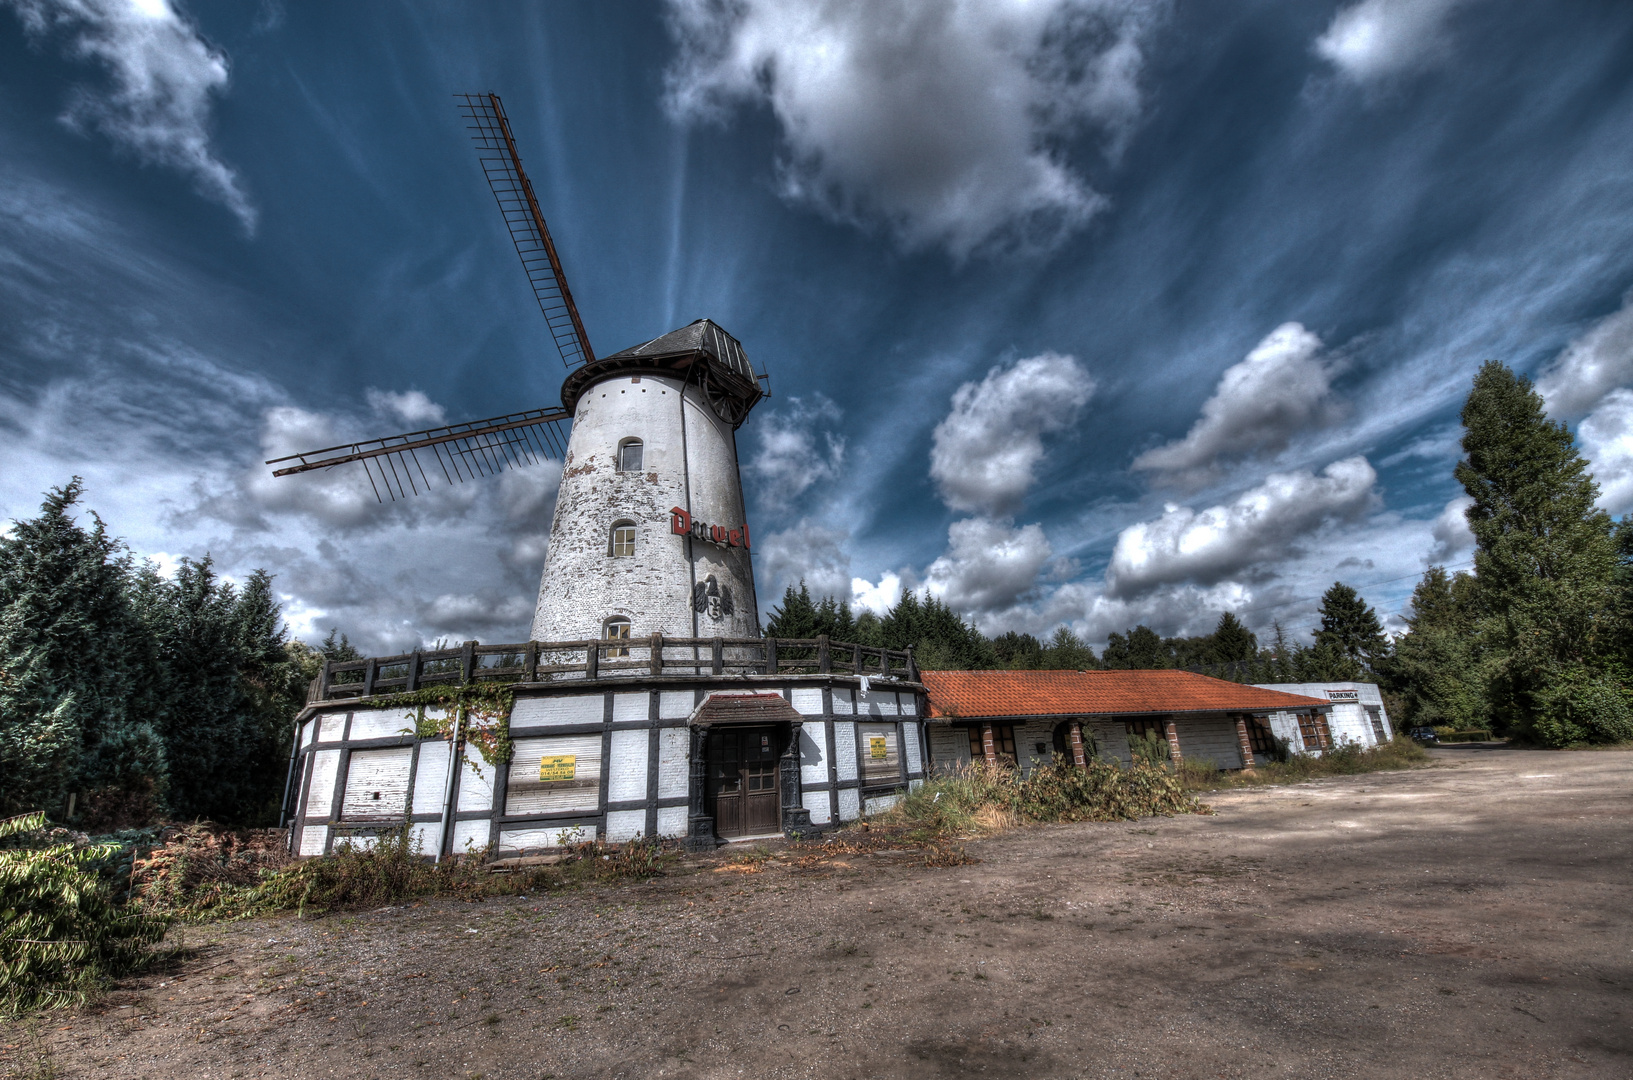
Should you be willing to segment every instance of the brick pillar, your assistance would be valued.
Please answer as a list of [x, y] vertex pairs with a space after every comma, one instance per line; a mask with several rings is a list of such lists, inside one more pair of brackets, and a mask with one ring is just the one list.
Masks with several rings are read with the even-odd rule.
[[1246, 716], [1238, 714], [1235, 719], [1235, 724], [1243, 766], [1243, 772], [1253, 772], [1255, 763], [1251, 740], [1248, 730]]
[[1070, 739], [1072, 756], [1075, 764], [1080, 767], [1085, 767], [1087, 763], [1083, 742], [1081, 721], [1070, 721]]
[[1172, 763], [1177, 765], [1181, 762], [1182, 758], [1175, 719], [1169, 718], [1165, 723], [1165, 731]]
[[985, 720], [982, 724], [982, 744], [984, 757], [987, 764], [994, 766], [998, 764], [998, 757], [996, 752], [993, 725]]

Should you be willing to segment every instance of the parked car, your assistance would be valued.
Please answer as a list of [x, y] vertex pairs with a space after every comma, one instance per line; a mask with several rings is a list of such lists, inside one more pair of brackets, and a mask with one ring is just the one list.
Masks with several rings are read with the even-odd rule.
[[1432, 726], [1417, 726], [1410, 729], [1409, 736], [1416, 741], [1426, 743], [1434, 743], [1438, 742], [1438, 738], [1434, 729]]

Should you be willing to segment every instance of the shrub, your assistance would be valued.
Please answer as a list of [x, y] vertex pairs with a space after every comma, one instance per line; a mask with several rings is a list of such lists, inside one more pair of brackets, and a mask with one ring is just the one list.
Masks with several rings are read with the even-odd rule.
[[1562, 672], [1539, 696], [1538, 708], [1531, 724], [1531, 735], [1545, 746], [1560, 747], [1581, 743], [1607, 743], [1633, 740], [1633, 710], [1630, 710], [1625, 690], [1612, 680], [1577, 666]]
[[9, 1016], [37, 1008], [57, 1008], [82, 1003], [117, 977], [139, 969], [152, 958], [151, 947], [164, 937], [166, 920], [120, 908], [96, 871], [117, 854], [117, 845], [81, 845], [44, 838], [45, 815], [37, 813], [0, 821], [0, 935], [0, 1014]]
[[1149, 816], [1206, 811], [1181, 786], [1174, 773], [1137, 761], [1128, 769], [1097, 759], [1084, 768], [1069, 764], [1039, 766], [1026, 775], [1009, 766], [976, 762], [931, 779], [904, 797], [886, 816], [906, 822], [930, 837], [992, 831], [1023, 822], [1117, 821]]

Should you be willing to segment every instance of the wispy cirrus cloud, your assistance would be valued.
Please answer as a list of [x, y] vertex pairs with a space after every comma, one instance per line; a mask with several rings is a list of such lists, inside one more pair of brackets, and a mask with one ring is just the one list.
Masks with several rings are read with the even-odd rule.
[[236, 171], [215, 156], [208, 128], [213, 97], [226, 91], [230, 72], [227, 53], [207, 42], [197, 26], [169, 0], [0, 0], [16, 12], [30, 36], [38, 40], [62, 38], [69, 56], [102, 66], [109, 80], [108, 86], [79, 85], [73, 92], [61, 119], [76, 130], [95, 129], [142, 162], [172, 168], [190, 177], [202, 195], [229, 208], [247, 232], [254, 233], [259, 215]]

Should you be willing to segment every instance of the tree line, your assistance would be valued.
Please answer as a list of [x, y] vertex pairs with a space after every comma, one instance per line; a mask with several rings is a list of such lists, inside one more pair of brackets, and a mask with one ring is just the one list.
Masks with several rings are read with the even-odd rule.
[[1413, 591], [1405, 633], [1389, 638], [1378, 615], [1350, 585], [1336, 581], [1320, 599], [1319, 624], [1305, 641], [1293, 638], [1277, 623], [1265, 643], [1228, 611], [1209, 635], [1165, 638], [1144, 624], [1112, 635], [1099, 655], [1063, 625], [1047, 640], [1011, 631], [990, 639], [932, 595], [909, 593], [882, 617], [828, 597], [814, 601], [804, 583], [787, 589], [766, 630], [773, 636], [810, 637], [820, 633], [870, 646], [915, 649], [920, 668], [1061, 670], [1178, 668], [1250, 683], [1373, 681], [1388, 695], [1397, 724], [1492, 730], [1547, 746], [1633, 741], [1633, 518], [1617, 522], [1597, 507], [1598, 488], [1566, 425], [1550, 421], [1531, 381], [1492, 361], [1479, 370], [1461, 413], [1463, 455], [1454, 473], [1472, 502], [1467, 517], [1476, 544], [1472, 572], [1430, 566]]
[[17, 522], [0, 543], [0, 814], [43, 810], [61, 819], [73, 803], [75, 822], [92, 829], [149, 821], [158, 816], [252, 824], [274, 823], [281, 803], [293, 721], [326, 650], [338, 658], [356, 654], [343, 639], [314, 648], [288, 638], [268, 573], [258, 570], [237, 586], [216, 574], [210, 560], [183, 560], [168, 579], [149, 561], [136, 561], [93, 511], [83, 515], [89, 527], [74, 518], [83, 487], [78, 479], [49, 492], [37, 518]]

